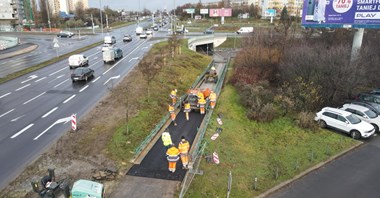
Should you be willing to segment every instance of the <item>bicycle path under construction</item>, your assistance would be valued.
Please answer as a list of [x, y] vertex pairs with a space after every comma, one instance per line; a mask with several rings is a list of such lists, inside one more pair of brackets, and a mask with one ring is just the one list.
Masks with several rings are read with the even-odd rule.
[[[168, 120], [166, 124], [161, 129], [142, 153], [139, 158], [134, 161], [134, 165], [132, 167], [127, 173], [127, 175], [120, 184], [110, 196], [111, 197], [174, 197], [176, 191], [179, 187], [186, 174], [187, 170], [182, 168], [181, 160], [178, 161], [176, 171], [173, 173], [168, 170], [168, 162], [166, 158], [166, 149], [161, 140], [161, 133], [167, 129], [169, 130], [173, 143], [177, 146], [183, 136], [188, 140], [191, 146], [192, 146], [205, 116], [193, 111], [189, 113], [189, 120], [186, 120], [184, 110], [178, 108], [176, 118], [177, 126], [176, 126]], [[208, 88], [214, 90], [215, 84], [213, 83], [203, 83], [198, 87], [202, 89]], [[216, 67], [218, 73], [222, 72], [227, 63], [223, 63]]]

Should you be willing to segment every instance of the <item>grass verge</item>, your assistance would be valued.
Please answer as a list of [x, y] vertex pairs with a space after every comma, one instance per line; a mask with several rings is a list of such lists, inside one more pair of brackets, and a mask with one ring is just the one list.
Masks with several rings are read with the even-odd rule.
[[[233, 179], [232, 184], [231, 197], [254, 197], [277, 185], [282, 182], [292, 178], [305, 170], [358, 143], [358, 142], [338, 134], [332, 133], [326, 130], [321, 130], [313, 131], [302, 129], [296, 126], [291, 118], [285, 117], [280, 118], [268, 123], [262, 123], [251, 121], [246, 118], [246, 112], [243, 106], [240, 105], [239, 95], [236, 89], [231, 85], [227, 84], [224, 88], [218, 101], [216, 110], [211, 120], [216, 120], [216, 114], [221, 112], [224, 116], [223, 121], [223, 131], [219, 137], [214, 141], [209, 139], [215, 131], [218, 126], [215, 122], [211, 122], [205, 134], [205, 141], [209, 142], [205, 152], [209, 155], [215, 151], [219, 154], [220, 164], [218, 165], [212, 164], [203, 159], [199, 168], [206, 173], [202, 176], [196, 176], [186, 196], [189, 197], [226, 197], [227, 189], [228, 174], [231, 170]], [[254, 179], [256, 176], [258, 180], [256, 188], [254, 190]]]
[[19, 71], [14, 73], [10, 74], [3, 78], [0, 78], [0, 84], [16, 78], [21, 76], [32, 72], [62, 60], [66, 59], [70, 56], [87, 50], [95, 47], [101, 44], [103, 42], [98, 42], [91, 45], [84, 47], [81, 48], [69, 53], [67, 53], [58, 57], [48, 60], [38, 64]]

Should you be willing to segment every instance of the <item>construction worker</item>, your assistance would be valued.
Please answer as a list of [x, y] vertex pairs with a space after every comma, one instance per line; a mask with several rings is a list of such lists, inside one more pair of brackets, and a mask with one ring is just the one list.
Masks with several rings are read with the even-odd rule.
[[200, 90], [197, 94], [198, 100], [205, 97], [204, 96], [204, 95]]
[[198, 99], [198, 103], [200, 110], [200, 114], [205, 114], [205, 110], [206, 100], [202, 97], [203, 98]]
[[212, 65], [210, 72], [208, 72], [212, 75], [216, 74], [216, 68], [213, 66]]
[[189, 112], [191, 111], [191, 107], [189, 101], [186, 101], [185, 105], [184, 103], [184, 111], [186, 115], [186, 120], [189, 120]]
[[176, 164], [179, 159], [179, 156], [180, 152], [178, 148], [176, 148], [174, 144], [172, 144], [169, 149], [168, 149], [166, 153], [168, 162], [168, 167], [169, 171], [170, 171], [174, 173], [176, 169]]
[[172, 104], [174, 105], [176, 103], [177, 97], [177, 89], [173, 89], [170, 94], [170, 96], [172, 99]]
[[176, 116], [175, 111], [174, 105], [172, 103], [170, 106], [169, 104], [168, 110], [170, 114], [170, 117], [172, 121], [174, 124], [174, 126], [177, 126], [177, 123], [175, 121]]
[[182, 136], [181, 139], [180, 144], [179, 142], [178, 148], [180, 152], [180, 156], [183, 166], [184, 169], [188, 169], [189, 157], [190, 143], [186, 140], [184, 136]]
[[165, 132], [163, 132], [161, 137], [163, 144], [166, 148], [167, 149], [173, 144], [172, 141], [170, 133], [169, 133], [167, 129]]
[[217, 97], [215, 92], [211, 91], [209, 98], [210, 102], [211, 109], [214, 109], [216, 102]]

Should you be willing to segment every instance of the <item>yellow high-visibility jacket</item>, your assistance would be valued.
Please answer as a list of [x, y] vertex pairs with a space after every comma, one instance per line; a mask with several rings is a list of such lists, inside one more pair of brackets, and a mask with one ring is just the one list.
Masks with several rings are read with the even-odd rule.
[[209, 98], [211, 99], [209, 100], [215, 102], [217, 97], [216, 95], [217, 94], [213, 92], [211, 93]]
[[190, 110], [191, 106], [190, 108], [190, 103], [185, 103], [184, 108], [186, 110]]
[[186, 140], [185, 141], [181, 141], [178, 146], [178, 148], [181, 154], [185, 154], [189, 152], [190, 146], [189, 142]]
[[174, 146], [173, 146], [169, 148], [166, 153], [167, 157], [167, 160], [170, 161], [174, 162], [179, 160], [179, 156], [180, 152], [179, 149]]
[[206, 100], [203, 98], [202, 98], [198, 100], [198, 104], [202, 105], [206, 104]]
[[164, 146], [168, 146], [172, 144], [171, 136], [170, 136], [169, 132], [163, 132], [162, 134], [162, 138], [161, 136]]
[[170, 105], [169, 104], [168, 111], [170, 112], [174, 112], [174, 106]]

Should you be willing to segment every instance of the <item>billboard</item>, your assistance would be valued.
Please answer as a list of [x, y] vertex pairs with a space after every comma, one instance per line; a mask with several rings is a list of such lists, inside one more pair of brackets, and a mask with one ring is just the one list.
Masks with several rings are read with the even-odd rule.
[[348, 28], [380, 28], [380, 0], [304, 0], [304, 4], [302, 12], [302, 25], [306, 27], [317, 27]]
[[208, 14], [208, 9], [200, 9], [200, 14]]
[[232, 9], [230, 8], [223, 8], [221, 9], [210, 9], [210, 11], [209, 16], [212, 17], [228, 17], [232, 16]]
[[195, 13], [195, 9], [193, 8], [189, 8], [187, 9], [183, 9], [183, 12], [186, 12], [188, 14], [194, 14]]
[[274, 9], [267, 9], [264, 14], [265, 17], [271, 17], [271, 16], [275, 17], [276, 15], [276, 10]]

